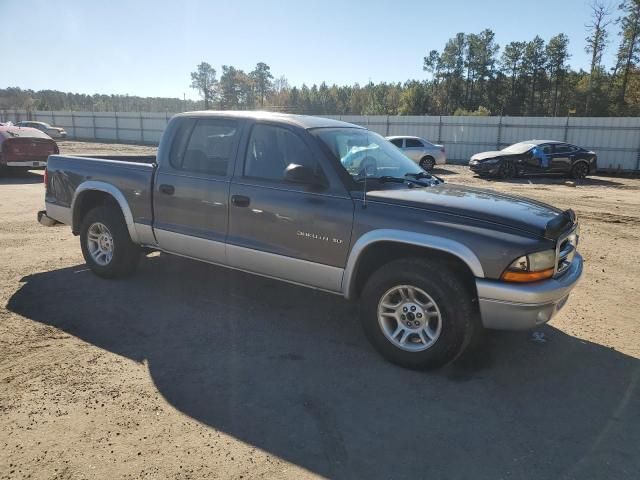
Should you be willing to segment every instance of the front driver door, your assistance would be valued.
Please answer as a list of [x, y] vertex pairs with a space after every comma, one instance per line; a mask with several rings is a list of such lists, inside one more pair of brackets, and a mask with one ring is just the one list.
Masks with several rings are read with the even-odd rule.
[[[349, 248], [353, 217], [353, 202], [346, 190], [321, 164], [320, 152], [315, 150], [307, 131], [268, 123], [254, 123], [244, 149], [243, 162], [239, 162], [231, 185], [227, 252], [229, 264], [237, 268], [331, 291], [339, 291]], [[326, 189], [284, 181], [284, 170], [291, 163], [306, 166], [313, 169], [327, 181]]]

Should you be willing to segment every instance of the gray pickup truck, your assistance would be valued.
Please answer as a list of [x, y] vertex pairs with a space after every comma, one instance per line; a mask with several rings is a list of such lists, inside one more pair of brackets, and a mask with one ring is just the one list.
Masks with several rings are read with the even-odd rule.
[[355, 125], [323, 118], [259, 112], [196, 112], [177, 115], [167, 124], [156, 157], [90, 157], [50, 155], [46, 175], [46, 210], [37, 214], [42, 225], [67, 224], [79, 238], [83, 254], [90, 269], [104, 279], [131, 275], [144, 251], [157, 250], [326, 291], [359, 301], [362, 326], [370, 341], [389, 361], [410, 368], [435, 368], [456, 358], [480, 329], [528, 329], [549, 321], [564, 304], [582, 273], [583, 260], [576, 250], [580, 231], [575, 215], [533, 200], [446, 183], [423, 170], [380, 135]]

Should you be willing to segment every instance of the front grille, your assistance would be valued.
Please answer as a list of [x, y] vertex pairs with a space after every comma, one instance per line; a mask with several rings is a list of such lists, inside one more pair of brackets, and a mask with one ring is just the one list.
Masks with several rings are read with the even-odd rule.
[[570, 267], [575, 255], [579, 238], [579, 228], [577, 223], [568, 234], [559, 239], [556, 248], [556, 258], [555, 277], [560, 276], [566, 272]]

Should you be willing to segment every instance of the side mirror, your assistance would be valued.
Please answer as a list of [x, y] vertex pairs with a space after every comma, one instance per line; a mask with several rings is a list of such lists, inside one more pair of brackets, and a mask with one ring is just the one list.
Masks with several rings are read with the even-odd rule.
[[297, 164], [292, 163], [287, 166], [284, 172], [284, 180], [288, 182], [313, 186], [318, 187], [326, 187], [326, 181], [311, 168]]

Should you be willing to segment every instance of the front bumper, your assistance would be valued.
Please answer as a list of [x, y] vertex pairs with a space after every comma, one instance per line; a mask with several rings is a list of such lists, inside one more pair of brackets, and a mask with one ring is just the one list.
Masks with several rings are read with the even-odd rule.
[[469, 167], [474, 173], [481, 174], [486, 174], [493, 175], [498, 173], [500, 166], [500, 162], [492, 163], [481, 162], [473, 163], [473, 161], [469, 163]]
[[583, 259], [577, 252], [571, 265], [561, 277], [528, 284], [514, 284], [500, 281], [481, 279], [476, 279], [482, 323], [485, 328], [504, 330], [523, 330], [533, 328], [549, 321], [565, 304], [571, 291], [580, 279], [583, 268]]

